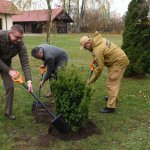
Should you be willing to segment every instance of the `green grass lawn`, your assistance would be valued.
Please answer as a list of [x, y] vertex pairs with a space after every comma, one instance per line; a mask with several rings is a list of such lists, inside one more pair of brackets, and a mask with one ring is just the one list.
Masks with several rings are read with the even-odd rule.
[[[100, 114], [98, 109], [105, 107], [107, 103], [102, 99], [106, 93], [105, 82], [107, 73], [107, 69], [105, 68], [98, 80], [93, 84], [94, 93], [92, 98], [89, 115], [92, 121], [101, 131], [102, 135], [93, 135], [85, 139], [80, 140], [76, 141], [68, 141], [58, 140], [54, 142], [50, 142], [46, 145], [39, 144], [43, 137], [43, 135], [47, 134], [47, 126], [43, 124], [37, 124], [34, 119], [32, 115], [31, 109], [32, 103], [34, 99], [21, 85], [15, 83], [15, 89], [14, 112], [17, 116], [17, 120], [11, 121], [4, 117], [5, 97], [4, 99], [5, 92], [2, 84], [2, 80], [0, 80], [0, 150], [150, 150], [150, 76], [148, 75], [143, 79], [138, 79], [138, 80], [127, 78], [129, 79], [123, 79], [121, 88], [119, 96], [119, 100], [117, 104], [117, 112], [114, 114]], [[89, 52], [79, 50], [79, 39], [84, 34], [65, 34], [59, 35], [52, 35], [52, 44], [65, 49], [69, 56], [70, 60], [68, 65], [74, 64], [78, 69], [79, 73], [86, 79], [88, 78], [90, 70], [90, 64], [91, 56]], [[36, 59], [31, 56], [30, 52], [32, 48], [39, 44], [45, 43], [45, 35], [26, 35], [24, 39], [28, 49], [29, 56], [31, 69], [33, 77], [33, 83], [34, 91], [38, 93], [38, 88], [40, 77], [39, 73], [38, 68], [42, 63], [42, 61]], [[103, 36], [121, 46], [122, 42], [122, 36], [113, 34], [107, 34]], [[13, 60], [13, 67], [22, 73], [21, 67], [17, 56]], [[47, 82], [42, 89], [42, 95], [46, 94], [46, 89], [49, 87]], [[42, 101], [47, 101], [44, 97]]]

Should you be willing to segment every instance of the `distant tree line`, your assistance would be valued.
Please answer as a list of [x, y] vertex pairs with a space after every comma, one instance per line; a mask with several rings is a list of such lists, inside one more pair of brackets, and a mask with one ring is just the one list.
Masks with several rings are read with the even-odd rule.
[[92, 32], [97, 30], [103, 32], [108, 32], [119, 33], [123, 31], [124, 27], [124, 17], [120, 17], [114, 12], [110, 12], [110, 3], [113, 3], [113, 0], [60, 0], [61, 3], [60, 3], [55, 6], [62, 6], [73, 19], [74, 20], [74, 24], [72, 26], [72, 32], [79, 32], [77, 33], [84, 32]]
[[[97, 30], [101, 32], [108, 32], [119, 33], [123, 31], [124, 27], [124, 17], [120, 17], [114, 12], [110, 12], [110, 3], [113, 3], [113, 0], [60, 0], [53, 4], [57, 7], [63, 7], [66, 12], [71, 16], [74, 22], [74, 23], [70, 25], [70, 28], [69, 28], [71, 32], [79, 32], [77, 33], [84, 32], [92, 32]], [[51, 11], [52, 3], [54, 3], [54, 0], [46, 0], [35, 2], [35, 0], [12, 0], [18, 7], [21, 10], [40, 9], [44, 8], [42, 9], [48, 8], [49, 10], [49, 16], [51, 15]], [[50, 25], [50, 20], [48, 25], [49, 27]], [[50, 16], [49, 19], [51, 18]]]

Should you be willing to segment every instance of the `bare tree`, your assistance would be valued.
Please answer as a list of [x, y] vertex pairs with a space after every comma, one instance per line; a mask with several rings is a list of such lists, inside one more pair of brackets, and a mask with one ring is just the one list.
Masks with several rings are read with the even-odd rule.
[[79, 18], [79, 0], [76, 0], [76, 32], [78, 30]]
[[17, 6], [20, 11], [29, 10], [36, 10], [43, 9], [47, 8], [46, 0], [44, 4], [44, 1], [30, 0], [12, 0], [13, 3]]
[[46, 0], [48, 8], [48, 16], [47, 29], [47, 39], [46, 37], [47, 43], [51, 44], [50, 43], [50, 39], [51, 25], [51, 17], [52, 13], [51, 4], [51, 0]]
[[[123, 24], [123, 19], [118, 16], [115, 12], [111, 12], [110, 14], [110, 3], [113, 1], [99, 0], [89, 0], [87, 1], [88, 5], [86, 5], [86, 10], [85, 8], [84, 16], [82, 20], [82, 24], [81, 28], [83, 32], [93, 32], [97, 30], [103, 32], [115, 32], [120, 33], [123, 29], [124, 25]], [[92, 4], [94, 3], [95, 5]]]
[[[76, 20], [77, 26], [77, 32], [81, 32], [81, 26], [83, 29], [83, 25], [86, 21], [86, 19], [89, 21], [90, 21], [93, 29], [97, 29], [96, 24], [100, 24], [98, 22], [103, 19], [103, 21], [104, 25], [105, 23], [106, 25], [109, 20], [110, 16], [110, 0], [80, 0], [81, 4], [80, 5], [76, 4], [77, 8], [76, 12], [79, 12], [77, 13], [76, 14], [76, 18], [77, 22]], [[91, 18], [89, 19], [86, 18], [90, 18], [88, 17], [91, 16]], [[78, 3], [78, 0], [77, 1]]]
[[24, 11], [22, 10], [29, 9], [30, 8], [32, 4], [32, 0], [12, 0], [12, 2], [20, 9], [18, 10]]
[[75, 4], [74, 6], [75, 0], [59, 0], [59, 2], [57, 1], [54, 5], [57, 7], [62, 7], [68, 14], [69, 16], [70, 14], [70, 12], [71, 14], [75, 6]]
[[71, 7], [71, 0], [68, 0], [68, 15], [70, 15]]
[[81, 10], [79, 15], [77, 27], [77, 32], [81, 32], [81, 28], [83, 21], [82, 23], [85, 12], [85, 8], [86, 0], [82, 0]]

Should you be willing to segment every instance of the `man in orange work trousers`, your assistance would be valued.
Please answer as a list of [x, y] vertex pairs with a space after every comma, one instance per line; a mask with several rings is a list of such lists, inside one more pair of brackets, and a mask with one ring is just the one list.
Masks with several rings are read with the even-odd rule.
[[97, 65], [96, 66], [90, 79], [88, 79], [87, 84], [90, 84], [96, 81], [100, 75], [102, 71], [104, 66], [108, 67], [108, 75], [106, 84], [107, 86], [108, 97], [107, 105], [108, 106], [100, 110], [100, 112], [103, 113], [114, 113], [116, 108], [116, 100], [118, 96], [120, 85], [121, 80], [123, 76], [125, 70], [129, 63], [129, 62], [128, 58], [123, 50], [113, 43], [102, 37], [100, 33], [96, 31], [92, 39], [86, 36], [83, 36], [80, 40], [80, 49], [84, 49], [88, 50], [92, 53], [93, 59], [93, 63]]

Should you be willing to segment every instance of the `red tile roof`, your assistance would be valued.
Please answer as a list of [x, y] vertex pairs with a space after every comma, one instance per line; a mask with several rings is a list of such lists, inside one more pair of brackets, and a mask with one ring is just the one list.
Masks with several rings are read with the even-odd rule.
[[10, 1], [4, 0], [0, 0], [0, 13], [3, 14], [19, 14], [19, 11], [15, 5]]
[[[23, 14], [19, 15], [13, 15], [12, 18], [13, 22], [27, 22], [42, 21], [47, 21], [48, 19], [48, 10], [31, 10], [29, 11], [25, 11], [21, 13]], [[52, 20], [58, 16], [63, 10], [63, 8], [54, 8], [56, 9], [52, 9], [52, 18], [51, 18]]]

